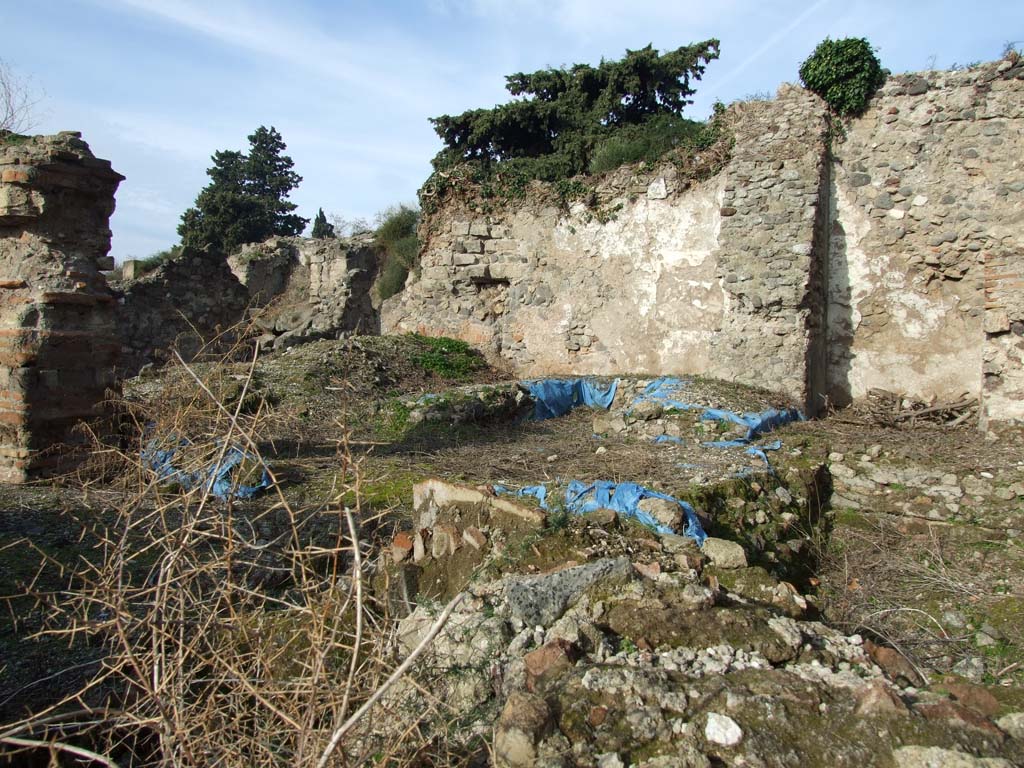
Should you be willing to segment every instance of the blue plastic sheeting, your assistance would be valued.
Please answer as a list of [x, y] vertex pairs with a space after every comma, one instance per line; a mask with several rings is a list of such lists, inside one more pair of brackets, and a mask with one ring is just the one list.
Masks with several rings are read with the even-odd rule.
[[741, 415], [731, 411], [720, 409], [706, 408], [700, 417], [704, 420], [710, 420], [729, 421], [748, 428], [744, 439], [748, 442], [756, 439], [765, 433], [792, 422], [805, 420], [804, 416], [797, 408], [781, 409], [771, 408], [759, 413], [745, 413]]
[[634, 405], [646, 401], [656, 402], [667, 408], [679, 410], [698, 410], [702, 412], [700, 418], [704, 420], [728, 421], [747, 428], [745, 437], [734, 440], [710, 442], [704, 444], [715, 447], [736, 447], [745, 445], [766, 433], [786, 424], [806, 419], [797, 408], [783, 409], [769, 409], [759, 413], [749, 413], [739, 414], [729, 410], [712, 408], [686, 402], [682, 400], [687, 385], [687, 381], [674, 377], [661, 377], [651, 382], [640, 395], [634, 399]]
[[749, 441], [744, 438], [738, 438], [730, 440], [709, 441], [701, 442], [702, 446], [720, 448], [743, 447], [748, 445]]
[[178, 448], [164, 449], [157, 448], [155, 439], [142, 450], [141, 456], [143, 463], [151, 469], [162, 479], [179, 483], [186, 491], [197, 487], [208, 488], [211, 495], [221, 499], [233, 498], [248, 499], [271, 484], [270, 476], [264, 466], [260, 482], [256, 485], [236, 485], [232, 475], [235, 469], [247, 460], [257, 459], [237, 446], [229, 446], [220, 462], [214, 462], [195, 472], [186, 472], [177, 468], [174, 464], [174, 457], [179, 448], [190, 445], [190, 441], [182, 437], [178, 444]]
[[686, 441], [682, 437], [667, 435], [660, 435], [653, 438], [653, 442], [657, 444], [672, 444], [685, 445]]
[[688, 410], [701, 409], [702, 406], [687, 403], [680, 399], [688, 384], [685, 380], [667, 376], [656, 379], [646, 386], [644, 391], [634, 399], [634, 405], [646, 401], [656, 402], [667, 408], [673, 408], [679, 410]]
[[607, 386], [590, 380], [577, 378], [578, 379], [548, 379], [522, 382], [535, 401], [534, 420], [543, 420], [563, 416], [577, 406], [586, 405], [592, 408], [609, 409], [615, 396], [619, 382], [618, 378]]
[[759, 446], [751, 446], [746, 449], [745, 453], [752, 456], [760, 457], [764, 462], [769, 473], [774, 474], [774, 471], [767, 456], [766, 451], [773, 451], [781, 449], [782, 445], [781, 439]]
[[[662, 534], [679, 533], [693, 539], [701, 545], [707, 537], [692, 506], [686, 502], [630, 482], [597, 481], [589, 484], [579, 481], [570, 481], [565, 491], [565, 509], [575, 514], [584, 514], [604, 508], [611, 509], [626, 517], [630, 517]], [[648, 498], [658, 498], [678, 504], [683, 511], [685, 523], [683, 532], [675, 531], [659, 523], [650, 515], [639, 508], [639, 502]], [[494, 492], [536, 498], [543, 509], [549, 509], [547, 501], [548, 489], [541, 484], [514, 491], [501, 486], [494, 486]]]

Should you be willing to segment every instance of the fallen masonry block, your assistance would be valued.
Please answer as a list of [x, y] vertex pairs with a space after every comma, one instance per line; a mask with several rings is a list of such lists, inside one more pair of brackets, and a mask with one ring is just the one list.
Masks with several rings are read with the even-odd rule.
[[527, 675], [527, 689], [534, 692], [546, 682], [552, 680], [562, 672], [572, 667], [579, 657], [579, 653], [574, 644], [565, 639], [557, 638], [526, 654], [523, 659]]
[[480, 529], [474, 526], [470, 526], [463, 531], [463, 541], [475, 549], [482, 550], [487, 544], [487, 537]]
[[414, 542], [412, 537], [406, 532], [399, 532], [394, 538], [392, 542], [392, 556], [395, 563], [400, 563], [407, 559], [414, 552]]
[[548, 574], [512, 579], [507, 586], [506, 595], [513, 617], [521, 621], [527, 626], [549, 626], [559, 619], [593, 584], [609, 580], [622, 582], [634, 579], [634, 571], [631, 562], [626, 558], [599, 560]]

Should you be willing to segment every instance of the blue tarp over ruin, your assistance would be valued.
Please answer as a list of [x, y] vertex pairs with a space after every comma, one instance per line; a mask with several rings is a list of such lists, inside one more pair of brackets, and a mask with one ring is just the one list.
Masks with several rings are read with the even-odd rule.
[[141, 458], [145, 466], [155, 472], [160, 479], [178, 483], [187, 491], [198, 487], [209, 490], [210, 494], [221, 500], [231, 498], [248, 499], [271, 484], [269, 473], [264, 466], [260, 481], [255, 485], [238, 484], [234, 476], [235, 470], [246, 460], [256, 461], [256, 457], [233, 445], [228, 448], [219, 462], [214, 461], [194, 472], [187, 472], [175, 466], [174, 459], [179, 450], [191, 444], [186, 438], [181, 438], [175, 448], [160, 448], [157, 440], [151, 440], [141, 452]]
[[619, 383], [618, 379], [607, 385], [583, 378], [574, 379], [547, 379], [522, 382], [535, 401], [534, 420], [543, 420], [563, 416], [574, 408], [580, 405], [607, 410], [611, 407]]
[[746, 445], [778, 427], [792, 422], [805, 420], [804, 416], [798, 408], [780, 409], [772, 408], [759, 412], [751, 412], [740, 414], [730, 410], [713, 408], [686, 402], [680, 399], [687, 383], [677, 377], [661, 377], [651, 382], [640, 395], [634, 399], [634, 405], [643, 402], [655, 402], [667, 409], [701, 411], [700, 419], [707, 420], [728, 421], [746, 428], [745, 437], [729, 441], [718, 441], [706, 444], [715, 447], [730, 447]]
[[[565, 490], [564, 508], [571, 513], [581, 515], [604, 508], [611, 509], [623, 516], [632, 518], [662, 534], [679, 534], [694, 539], [700, 546], [707, 537], [692, 506], [686, 502], [631, 482], [598, 481], [589, 483], [574, 480], [569, 482]], [[639, 503], [646, 498], [656, 498], [676, 503], [682, 510], [685, 522], [682, 531], [675, 531], [660, 523], [652, 516], [639, 508]], [[542, 484], [522, 488], [516, 491], [500, 486], [493, 487], [497, 493], [536, 498], [543, 509], [549, 510], [548, 488]]]

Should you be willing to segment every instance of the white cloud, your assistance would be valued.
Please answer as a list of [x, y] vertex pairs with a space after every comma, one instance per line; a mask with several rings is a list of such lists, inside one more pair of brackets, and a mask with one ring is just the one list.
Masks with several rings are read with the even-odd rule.
[[721, 76], [714, 79], [713, 84], [718, 88], [723, 88], [732, 82], [768, 53], [780, 47], [788, 40], [795, 31], [807, 22], [809, 18], [833, 0], [819, 0], [803, 10], [783, 26], [779, 27], [767, 40], [739, 63]]
[[165, 218], [175, 218], [180, 215], [181, 211], [179, 206], [173, 203], [164, 196], [160, 190], [143, 186], [127, 184], [118, 192], [117, 199], [118, 208], [131, 208], [146, 214], [156, 215]]
[[370, 39], [366, 29], [347, 30], [359, 33], [359, 42], [343, 39], [344, 30], [328, 33], [310, 23], [299, 23], [256, 3], [237, 0], [219, 0], [215, 3], [192, 0], [100, 0], [109, 6], [125, 8], [157, 18], [221, 42], [255, 53], [275, 58], [299, 70], [315, 72], [319, 77], [378, 99], [387, 99], [396, 104], [424, 107], [432, 102], [426, 85], [432, 72], [451, 66], [433, 58], [423, 46], [395, 29], [386, 29], [386, 42]]
[[195, 119], [184, 119], [170, 115], [128, 110], [100, 109], [97, 116], [108, 124], [122, 142], [140, 144], [156, 151], [173, 154], [191, 161], [206, 161], [215, 150], [233, 147], [242, 148], [237, 131], [227, 126], [215, 129], [210, 122], [202, 123]]

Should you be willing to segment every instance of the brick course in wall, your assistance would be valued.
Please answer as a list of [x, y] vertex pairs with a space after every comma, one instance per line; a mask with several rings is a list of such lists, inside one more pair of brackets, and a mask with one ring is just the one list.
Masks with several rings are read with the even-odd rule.
[[0, 481], [19, 482], [60, 466], [67, 452], [59, 449], [79, 441], [73, 427], [80, 421], [98, 416], [108, 388], [115, 387], [115, 371], [120, 345], [115, 321], [113, 297], [100, 270], [111, 269], [109, 218], [114, 209], [114, 193], [123, 177], [112, 170], [109, 162], [95, 158], [76, 132], [57, 135], [0, 139]]

